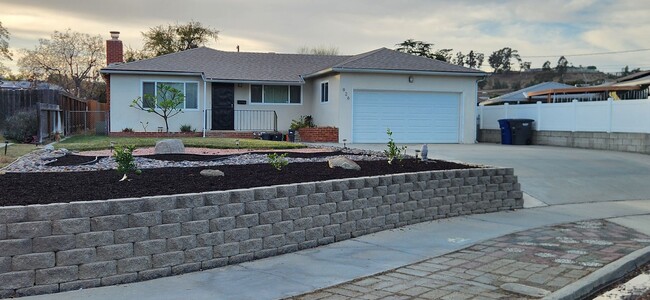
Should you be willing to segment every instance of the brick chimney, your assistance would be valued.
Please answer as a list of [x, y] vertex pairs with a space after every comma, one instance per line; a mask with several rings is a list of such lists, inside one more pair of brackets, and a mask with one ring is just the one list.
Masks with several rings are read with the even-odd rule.
[[[111, 39], [106, 41], [106, 52], [107, 66], [114, 63], [124, 63], [123, 52], [123, 45], [121, 40], [119, 40], [120, 31], [110, 31]], [[104, 78], [106, 83], [106, 108], [108, 112], [107, 119], [107, 132], [109, 136], [111, 133], [111, 118], [110, 114], [111, 110], [110, 108], [111, 104], [111, 96], [110, 92], [111, 88], [110, 79], [110, 74], [105, 74]]]
[[120, 32], [118, 31], [110, 31], [111, 39], [106, 41], [106, 45], [107, 65], [114, 63], [120, 63], [124, 62], [123, 53], [123, 45], [121, 40], [119, 40], [119, 36]]

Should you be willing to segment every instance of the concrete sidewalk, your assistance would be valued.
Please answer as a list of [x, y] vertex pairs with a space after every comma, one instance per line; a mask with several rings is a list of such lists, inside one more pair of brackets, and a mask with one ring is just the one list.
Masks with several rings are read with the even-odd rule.
[[[23, 298], [29, 299], [276, 299], [295, 296], [389, 271], [381, 280], [414, 279], [408, 276], [435, 278], [447, 276], [451, 289], [460, 289], [452, 279], [470, 269], [449, 265], [450, 258], [467, 260], [478, 252], [488, 248], [491, 256], [510, 256], [513, 267], [509, 269], [505, 281], [535, 286], [534, 276], [547, 279], [560, 268], [565, 285], [540, 279], [537, 288], [571, 296], [576, 292], [588, 290], [595, 279], [584, 282], [580, 278], [590, 273], [599, 275], [630, 254], [639, 259], [647, 259], [650, 252], [650, 199], [558, 205], [438, 220], [381, 232], [316, 248], [227, 267], [136, 283]], [[546, 264], [537, 262], [538, 266], [518, 264], [516, 255], [526, 252], [522, 259], [531, 260], [530, 254], [563, 251], [567, 249], [538, 249], [546, 239], [548, 248], [572, 240], [582, 245], [572, 254], [587, 257], [581, 260], [575, 257], [574, 261], [588, 263], [584, 265], [551, 261]], [[408, 287], [403, 289], [392, 287], [393, 295], [402, 298], [416, 296], [427, 299], [438, 295], [452, 297], [460, 296], [432, 284], [425, 290], [416, 285]], [[493, 285], [476, 280], [476, 284], [497, 294], [524, 296], [515, 293], [520, 286], [514, 285], [514, 291], [503, 287], [500, 280]], [[324, 296], [338, 299], [351, 289], [338, 287], [326, 290]], [[471, 276], [482, 276], [501, 269], [504, 265], [476, 265], [477, 269], [483, 267], [483, 274]], [[437, 270], [423, 271], [421, 267], [401, 268], [416, 263], [426, 263]], [[626, 241], [625, 247], [607, 250], [600, 246]], [[593, 219], [599, 221], [552, 227], [545, 227]], [[352, 298], [371, 297], [372, 292], [347, 295]], [[559, 228], [568, 228], [567, 236], [558, 235]], [[523, 235], [509, 235], [526, 230], [534, 230]], [[528, 243], [521, 236], [529, 236], [535, 240]], [[357, 281], [348, 285], [366, 288]], [[381, 287], [385, 289], [404, 282]], [[504, 248], [512, 248], [510, 252], [503, 252]], [[364, 283], [374, 282], [372, 277]], [[444, 295], [437, 294], [441, 289]]]

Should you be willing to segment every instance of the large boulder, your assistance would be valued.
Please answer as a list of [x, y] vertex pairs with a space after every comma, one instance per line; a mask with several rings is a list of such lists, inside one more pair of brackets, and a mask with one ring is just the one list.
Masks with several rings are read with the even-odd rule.
[[355, 170], [360, 170], [361, 168], [357, 163], [343, 156], [338, 156], [328, 160], [328, 164], [330, 168], [334, 168], [339, 167], [344, 169]]
[[155, 148], [155, 154], [172, 154], [183, 153], [185, 152], [184, 145], [182, 141], [178, 139], [166, 139], [157, 142]]

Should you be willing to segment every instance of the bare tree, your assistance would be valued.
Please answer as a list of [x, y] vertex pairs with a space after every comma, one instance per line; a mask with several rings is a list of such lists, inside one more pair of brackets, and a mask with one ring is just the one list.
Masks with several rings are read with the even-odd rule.
[[304, 46], [298, 49], [297, 53], [300, 54], [321, 55], [339, 55], [339, 51], [338, 47], [332, 46], [328, 46], [320, 45], [315, 47], [311, 48], [307, 46]]
[[[12, 54], [9, 50], [9, 43], [10, 35], [7, 29], [2, 26], [2, 22], [0, 22], [0, 60], [4, 59], [11, 60], [12, 60]], [[5, 74], [9, 74], [10, 70], [0, 62], [0, 75]]]
[[64, 32], [55, 31], [49, 39], [40, 39], [34, 50], [22, 49], [24, 56], [17, 61], [21, 71], [34, 79], [45, 80], [58, 85], [71, 94], [84, 98], [91, 98], [95, 96], [87, 92], [95, 89], [87, 87], [100, 83], [99, 69], [104, 66], [105, 52], [102, 38], [98, 35], [92, 36], [88, 34], [73, 32], [69, 29]]

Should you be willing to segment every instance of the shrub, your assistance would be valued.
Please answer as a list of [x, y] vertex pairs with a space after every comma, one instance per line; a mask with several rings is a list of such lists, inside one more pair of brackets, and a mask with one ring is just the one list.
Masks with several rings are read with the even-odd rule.
[[268, 163], [272, 165], [275, 169], [279, 171], [284, 167], [288, 165], [288, 160], [286, 159], [287, 153], [281, 154], [283, 155], [278, 155], [277, 153], [267, 154]]
[[180, 132], [195, 132], [196, 130], [197, 129], [193, 129], [191, 125], [187, 124], [184, 124], [180, 126]]
[[125, 127], [127, 128], [122, 129], [122, 132], [134, 132], [132, 128], [131, 128]]
[[32, 136], [37, 135], [38, 129], [38, 121], [36, 109], [23, 109], [25, 110], [20, 110], [5, 119], [5, 128], [3, 132], [4, 139], [13, 140], [17, 142], [22, 142], [32, 138]]
[[138, 174], [142, 172], [137, 168], [133, 154], [132, 154], [136, 147], [135, 145], [118, 146], [119, 145], [115, 147], [114, 152], [115, 152], [114, 157], [117, 164], [117, 172], [124, 175], [123, 179], [127, 178], [127, 174], [132, 172]]
[[301, 116], [300, 119], [296, 120], [292, 120], [290, 127], [291, 130], [297, 130], [303, 128], [312, 127], [316, 127], [311, 116], [307, 115], [308, 116]]
[[387, 127], [387, 133], [389, 140], [387, 144], [388, 149], [384, 151], [388, 159], [388, 163], [391, 164], [397, 158], [400, 162], [403, 158], [402, 152], [407, 148], [407, 146], [397, 147], [397, 146], [394, 142], [392, 135], [393, 134], [389, 127], [388, 129]]

